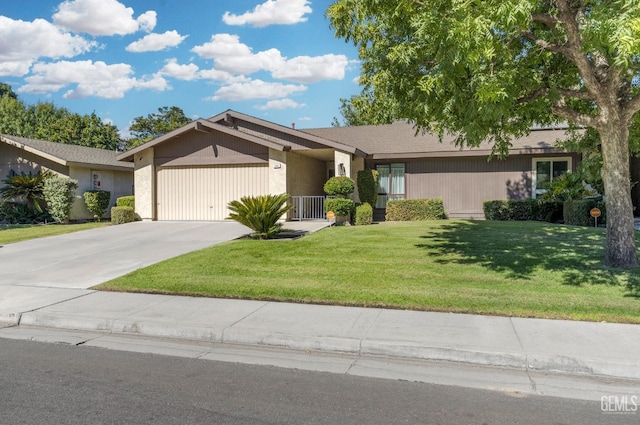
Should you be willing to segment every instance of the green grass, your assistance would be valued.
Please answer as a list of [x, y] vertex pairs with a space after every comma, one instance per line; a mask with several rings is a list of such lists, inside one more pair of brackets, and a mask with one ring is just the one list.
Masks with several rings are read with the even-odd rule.
[[69, 233], [78, 231], [91, 229], [105, 226], [111, 224], [108, 222], [90, 222], [92, 223], [61, 225], [59, 224], [39, 225], [0, 225], [0, 244], [7, 244], [32, 239]]
[[99, 286], [103, 290], [128, 291], [344, 305], [578, 320], [640, 323], [640, 270], [626, 271], [603, 267], [605, 230], [531, 222], [479, 222], [447, 220], [429, 222], [385, 223], [369, 226], [329, 228], [295, 241], [272, 241], [238, 240], [172, 259], [132, 273]]

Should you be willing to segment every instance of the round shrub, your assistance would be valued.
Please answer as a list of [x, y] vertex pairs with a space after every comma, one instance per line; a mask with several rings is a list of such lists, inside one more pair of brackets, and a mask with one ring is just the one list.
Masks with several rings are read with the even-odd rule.
[[344, 176], [333, 176], [325, 183], [324, 188], [325, 193], [331, 196], [341, 195], [342, 196], [346, 196], [354, 192], [355, 188], [355, 182], [351, 178]]
[[122, 207], [127, 206], [132, 208], [135, 209], [135, 196], [131, 195], [132, 196], [124, 196], [117, 198], [116, 202], [116, 206]]
[[135, 221], [135, 213], [133, 208], [126, 206], [120, 207], [116, 206], [111, 208], [111, 220], [112, 224], [122, 224], [131, 222]]
[[346, 198], [331, 198], [325, 200], [325, 211], [333, 211], [336, 216], [340, 216], [344, 217], [349, 215], [352, 209], [354, 204], [353, 200]]
[[356, 207], [355, 220], [355, 225], [369, 225], [373, 223], [373, 209], [369, 203], [365, 203]]
[[109, 191], [97, 190], [89, 190], [84, 193], [84, 199], [88, 210], [93, 214], [94, 218], [99, 220], [105, 213], [109, 205], [111, 197], [111, 193]]

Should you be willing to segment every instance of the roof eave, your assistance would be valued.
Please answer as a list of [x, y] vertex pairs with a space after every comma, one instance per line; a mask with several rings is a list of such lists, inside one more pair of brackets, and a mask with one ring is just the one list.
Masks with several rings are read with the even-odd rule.
[[100, 169], [104, 170], [125, 171], [133, 171], [133, 164], [129, 163], [126, 163], [122, 165], [113, 165], [96, 163], [74, 162], [71, 161], [66, 164], [71, 167], [78, 167]]
[[[452, 157], [463, 157], [488, 156], [492, 154], [491, 149], [482, 149], [478, 150], [446, 151], [431, 152], [375, 153], [367, 157], [374, 160], [397, 159], [439, 158]], [[523, 148], [509, 149], [509, 155], [537, 154], [558, 153], [564, 153], [568, 152], [564, 149], [552, 147], [547, 147], [543, 148]]]
[[1, 140], [4, 142], [12, 146], [16, 147], [25, 151], [39, 156], [64, 166], [68, 165], [67, 161], [63, 159], [40, 150], [32, 147], [26, 144], [16, 141], [2, 135]]

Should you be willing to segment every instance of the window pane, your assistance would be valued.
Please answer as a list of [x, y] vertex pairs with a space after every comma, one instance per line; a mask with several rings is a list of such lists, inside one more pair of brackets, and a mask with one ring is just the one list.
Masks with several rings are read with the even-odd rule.
[[546, 185], [551, 179], [551, 161], [536, 161], [536, 189], [543, 189]]
[[378, 179], [378, 194], [384, 194], [389, 193], [389, 177], [390, 171], [388, 165], [380, 166], [377, 166], [377, 170], [379, 174]]
[[554, 161], [553, 164], [553, 178], [555, 178], [568, 172], [568, 161]]
[[391, 193], [396, 194], [405, 194], [405, 183], [404, 178], [405, 168], [404, 164], [391, 164]]

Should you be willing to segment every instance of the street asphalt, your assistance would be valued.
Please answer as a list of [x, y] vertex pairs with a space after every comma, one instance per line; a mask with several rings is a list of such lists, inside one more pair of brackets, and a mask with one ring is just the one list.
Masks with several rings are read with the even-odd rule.
[[[534, 372], [555, 372], [589, 376], [640, 380], [640, 325], [600, 323], [348, 307], [124, 293], [98, 292], [88, 288], [117, 276], [171, 257], [236, 238], [246, 233], [246, 228], [231, 222], [139, 222], [7, 245], [0, 248], [0, 327], [36, 327], [108, 333], [112, 335], [132, 335], [226, 344], [360, 355], [389, 356], [395, 358], [453, 362], [471, 365], [504, 367]], [[315, 231], [326, 224], [301, 223], [297, 230]]]

